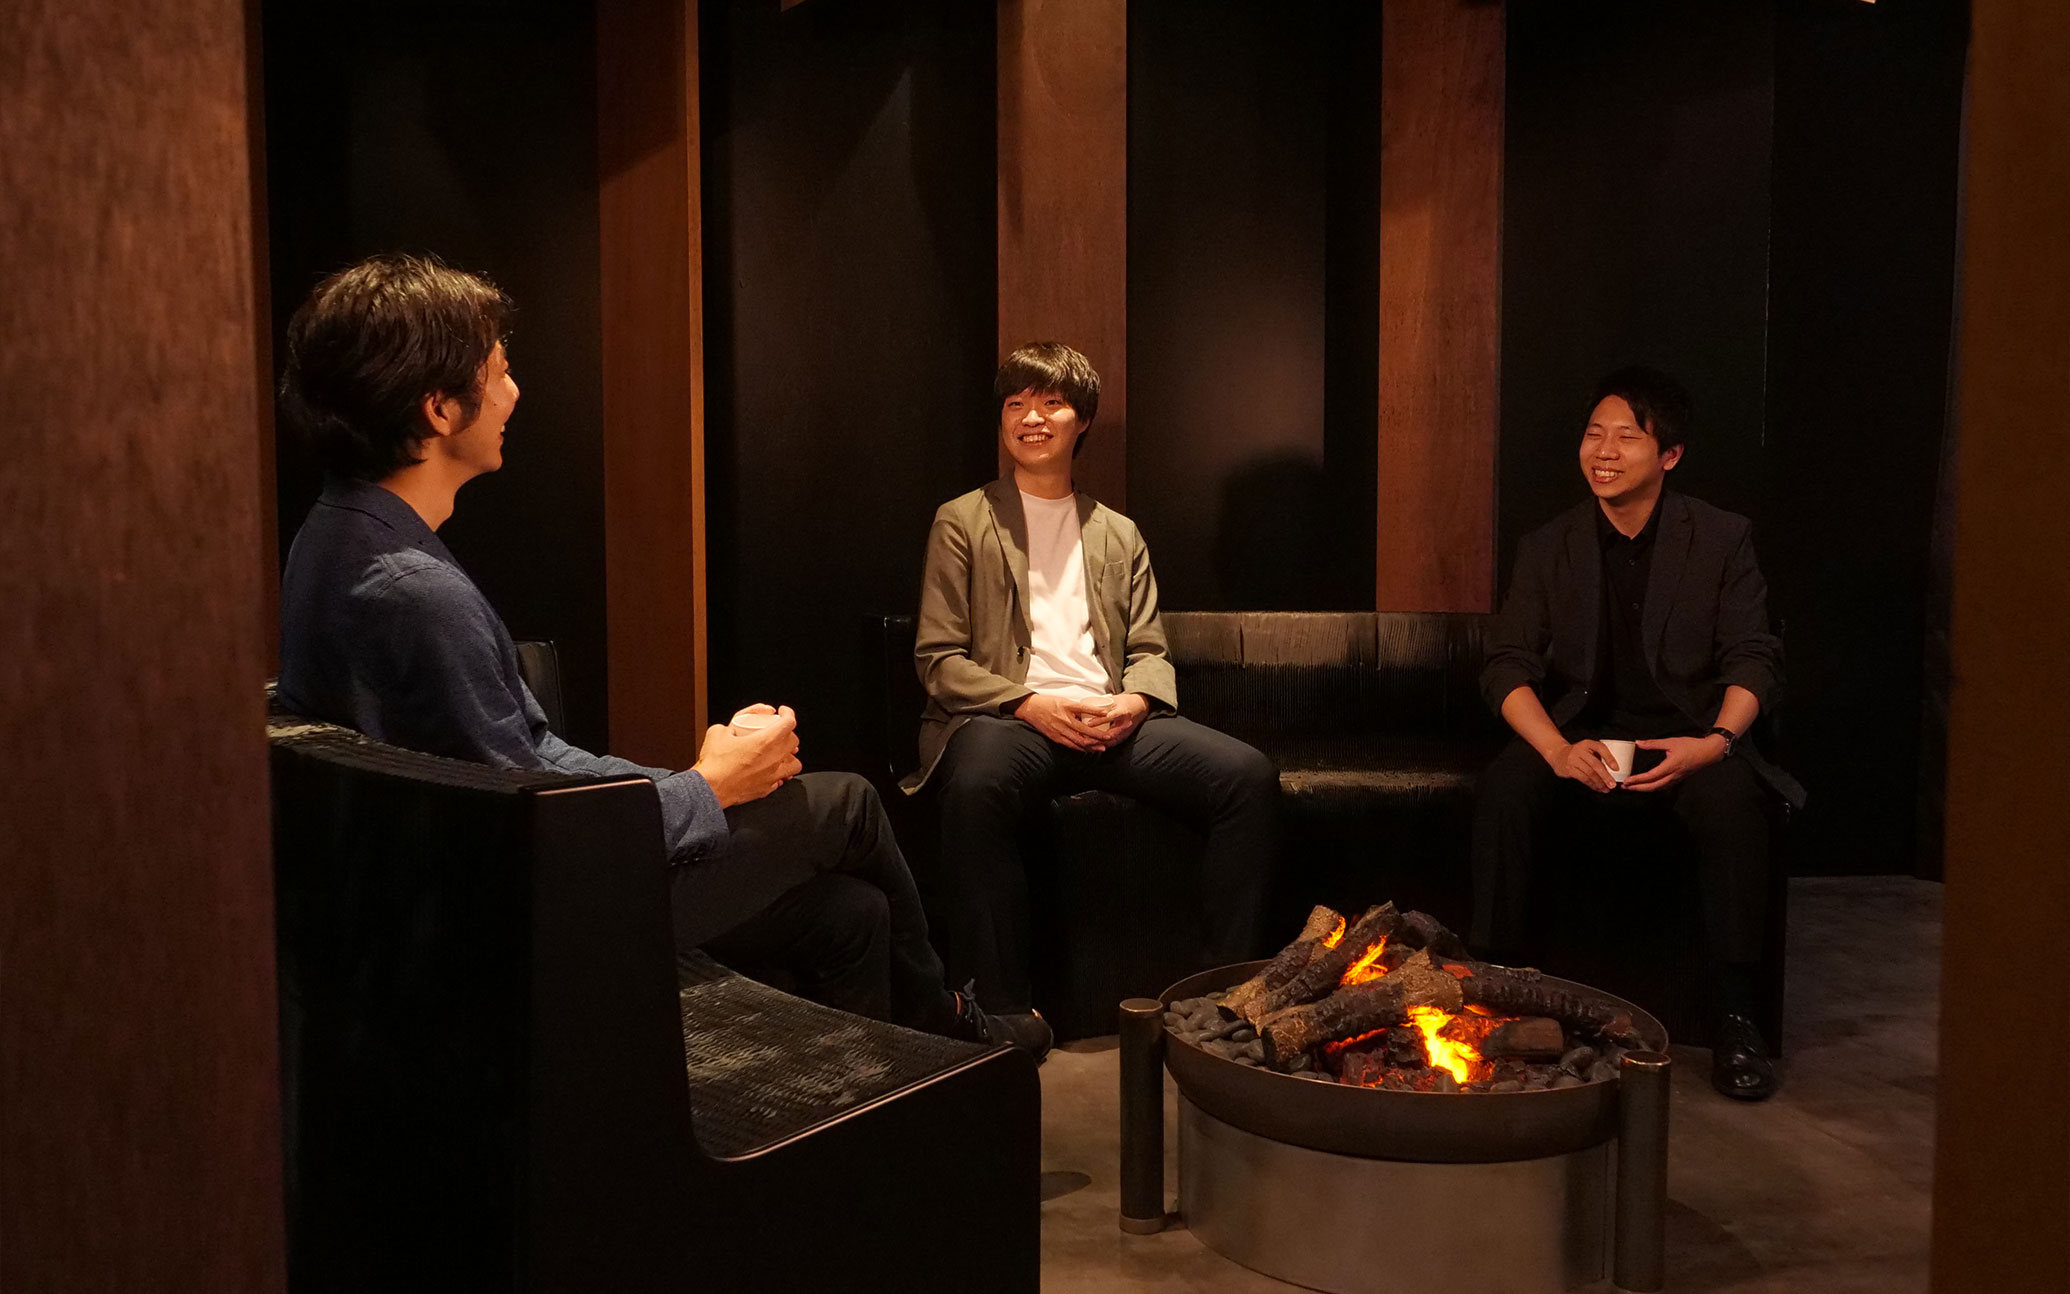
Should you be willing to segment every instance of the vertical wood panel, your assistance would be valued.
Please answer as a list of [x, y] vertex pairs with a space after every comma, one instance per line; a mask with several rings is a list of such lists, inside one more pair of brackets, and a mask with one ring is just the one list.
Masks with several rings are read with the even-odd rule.
[[0, 416], [8, 449], [0, 459], [0, 775], [0, 1289], [262, 1291], [284, 1284], [277, 1053], [258, 574], [260, 541], [244, 5], [238, 0], [175, 0], [143, 8], [117, 0], [17, 0], [0, 7]]
[[1379, 428], [1375, 606], [1382, 611], [1483, 611], [1493, 607], [1499, 358], [1499, 265], [1504, 93], [1504, 11], [1494, 0], [1391, 0], [1382, 8]]
[[614, 753], [667, 768], [690, 766], [706, 723], [706, 615], [703, 326], [696, 0], [639, 0], [598, 6], [601, 276], [606, 558], [611, 744]]
[[2062, 427], [2070, 399], [2070, 140], [2070, 86], [2061, 75], [2062, 54], [2070, 48], [2070, 7], [1976, 0], [1972, 12], [1961, 303], [1954, 587], [1941, 1035], [1931, 1287], [1941, 1292], [2059, 1289], [2070, 1266], [2070, 1119], [2053, 1079], [2070, 1067], [2070, 1001], [2052, 988], [2018, 995], [2031, 1019], [2011, 1055], [1992, 1004], [2012, 985], [2053, 985], [2070, 935], [2070, 872], [2063, 863], [2070, 818], [2063, 792], [2070, 783], [2070, 690], [2060, 684], [2062, 647], [2070, 633], [2061, 561], [2070, 548], [2070, 445]]
[[998, 9], [998, 307], [1000, 356], [1029, 341], [1061, 340], [1087, 355], [1103, 378], [1099, 416], [1075, 469], [1077, 486], [1118, 509], [1126, 506], [1126, 271], [1127, 6], [1117, 0], [1002, 0]]

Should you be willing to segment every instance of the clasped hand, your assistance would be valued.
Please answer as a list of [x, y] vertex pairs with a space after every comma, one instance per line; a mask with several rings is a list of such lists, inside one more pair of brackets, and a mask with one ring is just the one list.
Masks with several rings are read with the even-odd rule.
[[[1636, 741], [1637, 749], [1665, 751], [1664, 759], [1644, 773], [1629, 775], [1623, 785], [1626, 790], [1645, 792], [1663, 789], [1725, 756], [1727, 746], [1723, 738], [1715, 735], [1698, 738], [1680, 737]], [[1592, 790], [1607, 793], [1619, 786], [1613, 773], [1617, 762], [1614, 754], [1599, 740], [1587, 739], [1564, 745], [1547, 761], [1560, 777], [1578, 781]]]
[[1097, 753], [1121, 744], [1149, 713], [1146, 699], [1139, 693], [1127, 693], [1105, 700], [1076, 700], [1039, 694], [1028, 695], [1017, 707], [1014, 714], [1054, 743], [1082, 752]]
[[716, 725], [709, 727], [694, 768], [711, 787], [723, 809], [762, 798], [803, 770], [797, 755], [796, 716], [791, 707], [773, 707], [760, 703], [744, 708], [738, 715], [777, 715], [777, 722], [758, 728], [736, 730], [730, 726]]

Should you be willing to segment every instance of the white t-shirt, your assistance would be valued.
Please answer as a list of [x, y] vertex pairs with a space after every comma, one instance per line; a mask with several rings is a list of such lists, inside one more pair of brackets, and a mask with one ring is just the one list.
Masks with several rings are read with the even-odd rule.
[[1082, 540], [1075, 496], [1049, 500], [1020, 492], [1028, 533], [1031, 650], [1026, 685], [1035, 693], [1081, 700], [1108, 694], [1109, 678], [1098, 659], [1091, 629]]

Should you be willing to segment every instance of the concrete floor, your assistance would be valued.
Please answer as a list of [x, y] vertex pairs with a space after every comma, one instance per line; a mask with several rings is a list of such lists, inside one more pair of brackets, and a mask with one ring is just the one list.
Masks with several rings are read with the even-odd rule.
[[[1899, 1294], [1927, 1289], [1940, 931], [1940, 886], [1906, 878], [1804, 878], [1792, 883], [1784, 1087], [1769, 1103], [1744, 1106], [1714, 1094], [1707, 1084], [1708, 1052], [1676, 1046], [1670, 1165], [1668, 1290], [1776, 1294]], [[1178, 1226], [1154, 1237], [1127, 1237], [1117, 1228], [1117, 1055], [1112, 1038], [1074, 1044], [1055, 1053], [1042, 1069], [1045, 1187], [1042, 1288], [1054, 1294], [1132, 1291], [1263, 1292], [1295, 1289], [1224, 1260]], [[1168, 1190], [1177, 1187], [1175, 1094], [1167, 1078]]]

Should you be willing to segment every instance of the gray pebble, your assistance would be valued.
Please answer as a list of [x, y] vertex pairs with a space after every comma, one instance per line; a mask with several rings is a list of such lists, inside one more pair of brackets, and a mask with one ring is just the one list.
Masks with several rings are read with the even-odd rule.
[[1185, 1017], [1173, 1011], [1166, 1011], [1163, 1016], [1163, 1023], [1167, 1029], [1178, 1030], [1185, 1028]]
[[1241, 1043], [1239, 1055], [1248, 1056], [1255, 1060], [1262, 1061], [1264, 1054], [1264, 1041], [1255, 1038]]
[[1578, 1076], [1586, 1073], [1597, 1059], [1597, 1054], [1593, 1048], [1582, 1044], [1566, 1052], [1559, 1061], [1559, 1068]]
[[1254, 1028], [1246, 1024], [1239, 1024], [1229, 1035], [1231, 1041], [1242, 1043], [1247, 1043], [1253, 1040], [1258, 1036]]
[[1563, 1072], [1555, 1077], [1551, 1085], [1555, 1089], [1562, 1089], [1582, 1086], [1583, 1080], [1575, 1074], [1570, 1072]]
[[1617, 1075], [1617, 1068], [1608, 1062], [1599, 1060], [1588, 1070], [1587, 1079], [1591, 1082], [1600, 1082], [1614, 1080]]
[[1288, 1072], [1303, 1072], [1313, 1069], [1314, 1059], [1312, 1054], [1304, 1052], [1297, 1055], [1287, 1066]]
[[1235, 1063], [1249, 1067], [1258, 1067], [1260, 1063], [1258, 1059], [1247, 1053], [1239, 1053], [1232, 1057]]
[[1234, 1059], [1238, 1049], [1237, 1045], [1218, 1040], [1208, 1040], [1201, 1044], [1202, 1049], [1213, 1055], [1226, 1059]]
[[1491, 1084], [1487, 1090], [1492, 1093], [1503, 1093], [1518, 1092], [1523, 1090], [1523, 1084], [1515, 1079], [1506, 1079]]
[[1310, 1070], [1295, 1073], [1291, 1076], [1301, 1079], [1331, 1083], [1335, 1081], [1331, 1076]]

